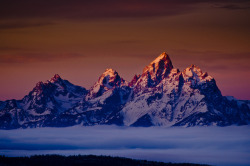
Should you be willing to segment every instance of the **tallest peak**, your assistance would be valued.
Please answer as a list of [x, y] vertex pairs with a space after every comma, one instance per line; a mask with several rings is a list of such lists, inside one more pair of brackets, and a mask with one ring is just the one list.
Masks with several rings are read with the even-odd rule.
[[165, 52], [164, 51], [161, 55], [167, 56], [167, 53]]
[[171, 70], [173, 67], [172, 63], [169, 56], [166, 52], [161, 53], [154, 61], [153, 61], [147, 66], [144, 68], [143, 72], [147, 71], [151, 72], [152, 69], [155, 73], [155, 69], [161, 68], [162, 70], [164, 69]]
[[155, 63], [159, 63], [161, 61], [166, 61], [171, 62], [171, 61], [168, 54], [165, 52], [164, 52], [160, 54], [155, 60], [151, 62], [151, 64]]
[[166, 52], [164, 52], [161, 54], [153, 61], [147, 66], [144, 68], [143, 72], [142, 77], [144, 76], [148, 77], [148, 73], [150, 75], [150, 79], [157, 82], [158, 81], [159, 81], [168, 75], [171, 69], [172, 71], [173, 67], [171, 60]]

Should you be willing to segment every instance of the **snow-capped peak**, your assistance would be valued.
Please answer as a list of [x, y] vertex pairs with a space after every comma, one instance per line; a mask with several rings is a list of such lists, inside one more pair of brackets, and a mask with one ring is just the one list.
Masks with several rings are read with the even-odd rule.
[[58, 74], [56, 74], [48, 81], [52, 83], [53, 83], [58, 81], [62, 79], [61, 78]]
[[48, 85], [48, 84], [46, 81], [45, 83], [41, 81], [39, 81], [30, 93], [31, 96], [35, 96], [43, 94], [46, 90], [46, 88]]
[[43, 89], [44, 83], [41, 81], [39, 81], [36, 85], [34, 89], [34, 90], [39, 91], [41, 91]]
[[154, 64], [155, 63], [156, 64], [163, 60], [164, 61], [166, 61], [171, 62], [171, 61], [167, 53], [165, 52], [164, 52], [158, 56], [155, 60], [150, 63], [150, 64]]
[[167, 53], [165, 52], [164, 52], [161, 54], [147, 66], [144, 69], [142, 75], [138, 80], [136, 84], [136, 89], [143, 89], [143, 87], [152, 87], [158, 85], [159, 82], [163, 79], [167, 77], [173, 68], [172, 62], [171, 61]]
[[97, 83], [101, 85], [105, 85], [104, 86], [109, 88], [109, 89], [116, 85], [120, 85], [121, 81], [123, 81], [125, 80], [121, 79], [117, 72], [113, 69], [109, 68], [105, 70], [105, 71], [100, 77]]
[[159, 77], [159, 75], [164, 73], [164, 75], [167, 71], [169, 72], [173, 67], [172, 63], [169, 57], [166, 53], [167, 52], [164, 52], [161, 54], [153, 61], [147, 66], [144, 68], [143, 73], [145, 74], [150, 73], [152, 76], [152, 74], [156, 75], [156, 73]]
[[200, 68], [199, 67], [192, 64], [191, 66], [187, 68], [183, 71], [184, 75], [189, 77], [198, 76], [199, 77], [203, 74]]
[[109, 68], [107, 69], [106, 69], [104, 73], [100, 76], [98, 80], [92, 87], [87, 98], [91, 98], [96, 97], [101, 95], [106, 91], [113, 88], [129, 84], [123, 79], [119, 75], [114, 69]]
[[191, 66], [187, 68], [182, 72], [184, 79], [184, 80], [188, 81], [192, 80], [196, 80], [194, 81], [199, 84], [205, 83], [214, 79], [210, 76], [209, 76], [207, 72], [202, 72], [202, 70], [197, 66], [192, 64]]
[[110, 68], [107, 68], [103, 74], [102, 73], [101, 77], [106, 77], [107, 76], [112, 77], [116, 75], [117, 75], [117, 73], [114, 69]]

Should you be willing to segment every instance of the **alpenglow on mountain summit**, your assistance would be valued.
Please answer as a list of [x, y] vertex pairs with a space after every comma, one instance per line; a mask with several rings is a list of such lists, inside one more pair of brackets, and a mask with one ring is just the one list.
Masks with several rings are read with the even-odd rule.
[[246, 125], [250, 124], [250, 101], [244, 101], [235, 99], [231, 97], [224, 97], [218, 88], [214, 79], [205, 72], [202, 72], [199, 67], [192, 65], [181, 72], [173, 67], [172, 63], [168, 55], [164, 52], [143, 69], [142, 75], [135, 75], [133, 79], [129, 82], [125, 81], [114, 69], [108, 69], [101, 75], [96, 83], [88, 90], [82, 87], [74, 85], [68, 81], [63, 79], [57, 74], [47, 82], [39, 82], [32, 91], [21, 100], [14, 100], [0, 101], [0, 128], [5, 129], [47, 127], [62, 127], [78, 125], [88, 126], [97, 125], [144, 126], [142, 127], [157, 126], [211, 126]]

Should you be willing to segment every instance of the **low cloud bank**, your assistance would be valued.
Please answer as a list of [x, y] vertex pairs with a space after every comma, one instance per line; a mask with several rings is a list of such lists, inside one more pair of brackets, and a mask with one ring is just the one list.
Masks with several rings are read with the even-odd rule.
[[8, 156], [22, 156], [40, 154], [56, 154], [71, 155], [86, 154], [107, 155], [128, 157], [138, 159], [143, 159], [170, 162], [185, 162], [200, 163], [218, 165], [250, 165], [250, 126], [211, 127], [175, 128], [149, 127], [151, 128], [135, 128], [111, 126], [102, 126], [86, 127], [74, 126], [76, 127], [60, 128], [19, 129], [17, 130], [0, 130], [0, 154]]

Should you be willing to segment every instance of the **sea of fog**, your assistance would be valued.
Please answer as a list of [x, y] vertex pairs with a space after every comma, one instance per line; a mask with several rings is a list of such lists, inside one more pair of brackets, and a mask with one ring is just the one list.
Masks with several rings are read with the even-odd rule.
[[142, 128], [121, 127], [113, 126], [98, 126], [90, 127], [74, 126], [76, 127], [58, 128], [46, 128], [28, 129], [6, 130], [0, 130], [0, 155], [11, 156], [26, 156], [38, 154], [52, 154], [73, 155], [84, 154], [106, 155], [127, 157], [137, 159], [142, 159], [167, 162], [183, 162], [208, 164], [226, 166], [233, 165], [237, 166], [250, 165], [250, 126], [211, 127], [199, 127], [183, 128], [179, 127], [169, 128], [158, 127]]

